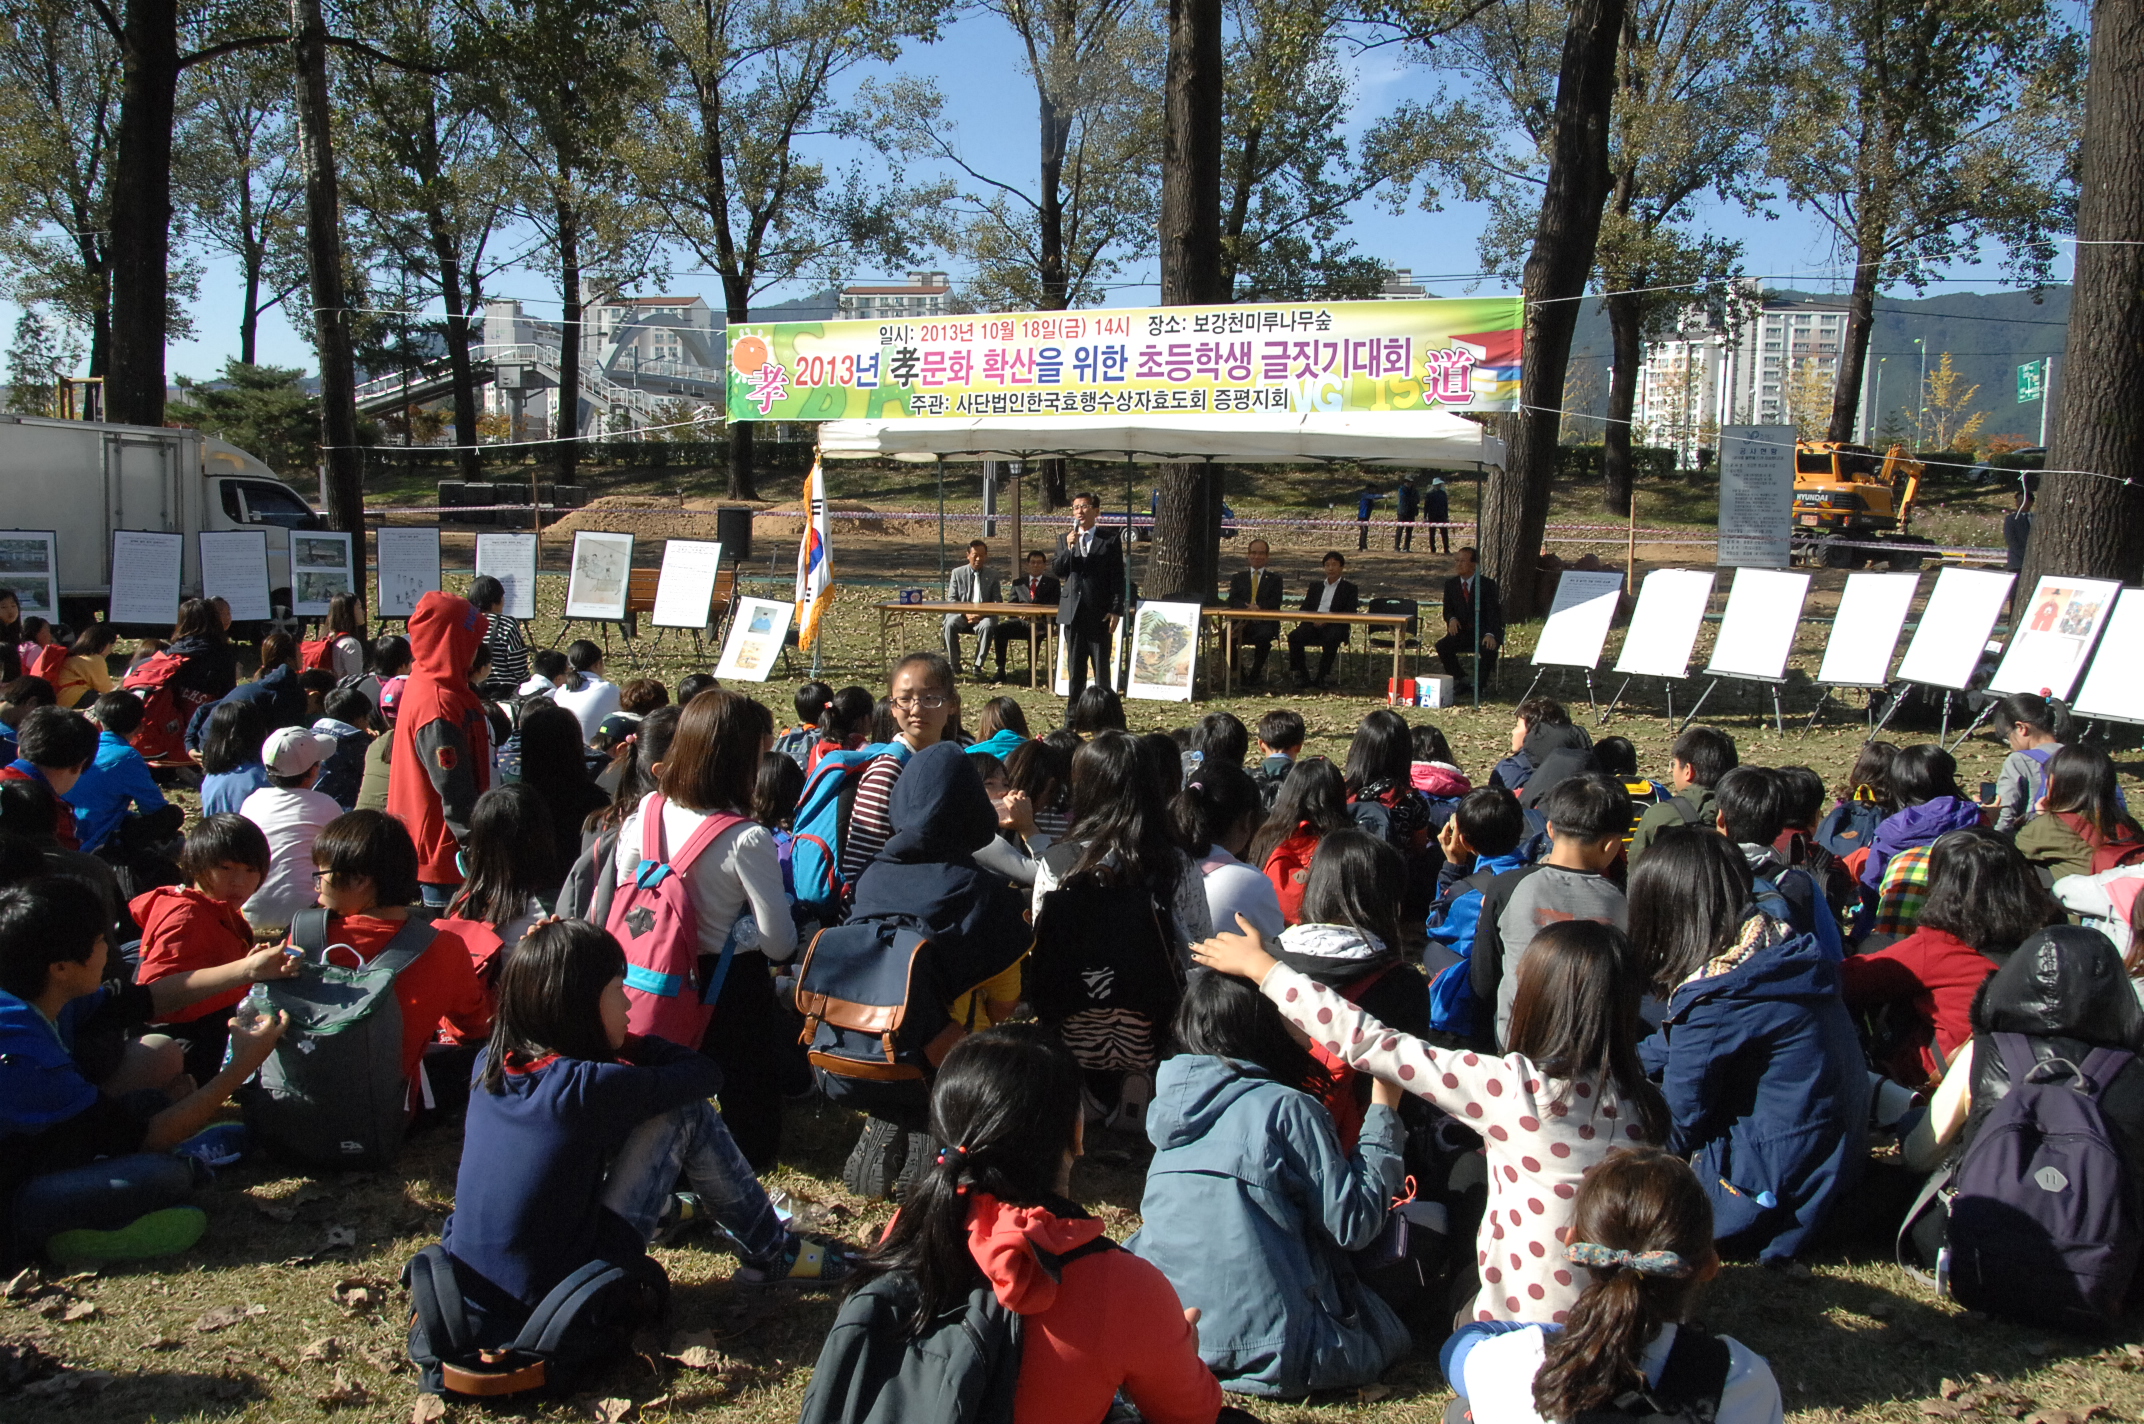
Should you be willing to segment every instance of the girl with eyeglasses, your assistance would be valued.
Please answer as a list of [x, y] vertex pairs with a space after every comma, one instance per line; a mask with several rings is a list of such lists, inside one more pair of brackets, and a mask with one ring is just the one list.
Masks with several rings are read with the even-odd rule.
[[841, 883], [852, 886], [893, 833], [890, 811], [893, 789], [910, 755], [942, 741], [959, 708], [952, 667], [941, 653], [918, 651], [905, 656], [895, 668], [888, 690], [888, 707], [895, 728], [886, 753], [875, 759], [858, 778], [850, 821], [843, 834], [840, 850]]

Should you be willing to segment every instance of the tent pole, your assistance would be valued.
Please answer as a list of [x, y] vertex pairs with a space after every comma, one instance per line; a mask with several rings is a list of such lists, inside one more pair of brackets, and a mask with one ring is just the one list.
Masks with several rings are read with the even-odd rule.
[[1112, 648], [1111, 663], [1113, 674], [1120, 677], [1121, 686], [1128, 691], [1128, 673], [1133, 606], [1131, 568], [1131, 552], [1133, 544], [1134, 496], [1134, 475], [1137, 467], [1133, 451], [1127, 451], [1125, 468], [1126, 486], [1126, 523], [1122, 541], [1124, 576], [1123, 607], [1120, 624], [1126, 655], [1123, 672], [1119, 673], [1119, 662]]
[[945, 583], [948, 570], [946, 554], [946, 512], [943, 459], [942, 455], [934, 459], [937, 470], [938, 526], [938, 575], [941, 586]]

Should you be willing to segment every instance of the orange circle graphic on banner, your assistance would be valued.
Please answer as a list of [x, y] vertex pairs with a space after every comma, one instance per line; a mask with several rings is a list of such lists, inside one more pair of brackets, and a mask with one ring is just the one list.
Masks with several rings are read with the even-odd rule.
[[766, 363], [770, 354], [765, 341], [755, 336], [747, 336], [739, 340], [733, 348], [731, 357], [734, 368], [744, 375], [756, 374]]

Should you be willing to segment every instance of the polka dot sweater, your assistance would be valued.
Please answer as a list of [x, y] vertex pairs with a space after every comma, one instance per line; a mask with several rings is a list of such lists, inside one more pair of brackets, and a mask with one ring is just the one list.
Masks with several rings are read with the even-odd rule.
[[1593, 1082], [1547, 1082], [1528, 1059], [1516, 1054], [1499, 1057], [1442, 1048], [1388, 1028], [1336, 993], [1282, 964], [1267, 975], [1260, 989], [1290, 1020], [1348, 1065], [1424, 1098], [1483, 1135], [1491, 1187], [1477, 1242], [1481, 1287], [1474, 1306], [1476, 1319], [1562, 1323], [1589, 1278], [1565, 1256], [1564, 1245], [1579, 1181], [1613, 1147], [1643, 1140], [1636, 1118]]

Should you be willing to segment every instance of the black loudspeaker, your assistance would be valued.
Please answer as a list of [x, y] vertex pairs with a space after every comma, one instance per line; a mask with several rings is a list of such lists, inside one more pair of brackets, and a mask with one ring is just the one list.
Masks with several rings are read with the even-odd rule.
[[723, 547], [724, 556], [731, 559], [733, 568], [750, 560], [752, 552], [752, 524], [755, 511], [745, 506], [724, 506], [717, 509], [717, 537]]

